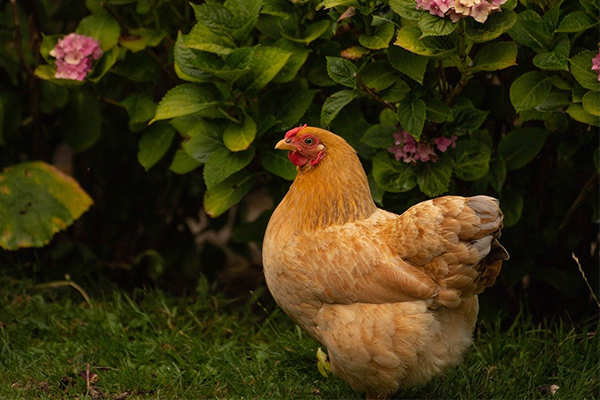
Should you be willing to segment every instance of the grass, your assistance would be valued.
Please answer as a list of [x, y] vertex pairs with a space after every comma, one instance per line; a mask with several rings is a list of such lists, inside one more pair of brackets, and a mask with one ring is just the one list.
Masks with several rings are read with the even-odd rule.
[[[73, 288], [38, 288], [29, 283], [0, 277], [0, 398], [17, 399], [53, 398], [118, 399], [172, 399], [176, 398], [281, 399], [364, 398], [363, 394], [354, 392], [343, 382], [332, 376], [325, 378], [317, 371], [316, 354], [318, 344], [297, 328], [278, 309], [268, 313], [253, 301], [235, 309], [222, 297], [209, 295], [205, 289], [199, 290], [195, 300], [171, 297], [157, 290], [142, 290], [129, 294], [111, 292], [102, 299], [93, 299], [91, 308]], [[460, 367], [454, 368], [425, 386], [401, 392], [404, 398], [516, 398], [589, 399], [599, 396], [599, 339], [594, 325], [577, 329], [561, 323], [551, 326], [536, 326], [522, 317], [504, 332], [498, 324], [483, 324], [478, 327], [475, 344]], [[550, 394], [551, 385], [559, 386], [554, 395]]]

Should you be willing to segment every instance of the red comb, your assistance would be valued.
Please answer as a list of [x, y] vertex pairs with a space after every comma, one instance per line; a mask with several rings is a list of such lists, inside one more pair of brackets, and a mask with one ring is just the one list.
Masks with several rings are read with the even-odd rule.
[[285, 134], [285, 138], [288, 139], [298, 134], [298, 132], [307, 127], [307, 124], [304, 124], [304, 125], [294, 128], [290, 130]]

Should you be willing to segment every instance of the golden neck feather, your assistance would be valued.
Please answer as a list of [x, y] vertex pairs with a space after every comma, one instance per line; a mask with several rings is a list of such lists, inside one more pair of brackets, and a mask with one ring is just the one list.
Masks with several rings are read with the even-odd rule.
[[306, 165], [300, 168], [297, 177], [272, 217], [278, 219], [290, 229], [291, 233], [299, 231], [312, 232], [333, 225], [339, 225], [369, 217], [377, 208], [373, 201], [369, 187], [367, 177], [354, 149], [342, 139], [336, 136], [331, 143], [332, 138], [325, 142], [326, 152], [321, 162], [315, 166]]

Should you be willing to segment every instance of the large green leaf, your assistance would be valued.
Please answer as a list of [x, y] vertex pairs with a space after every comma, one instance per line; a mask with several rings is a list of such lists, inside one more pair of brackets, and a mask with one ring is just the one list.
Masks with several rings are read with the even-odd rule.
[[399, 32], [395, 44], [407, 50], [420, 55], [440, 59], [447, 58], [457, 51], [458, 44], [458, 37], [455, 33], [445, 36], [429, 36], [421, 38], [423, 32], [416, 26], [403, 27]]
[[100, 104], [96, 99], [86, 92], [82, 91], [73, 91], [66, 108], [61, 111], [62, 130], [64, 141], [67, 144], [76, 152], [80, 152], [88, 149], [96, 143], [100, 136], [101, 132], [102, 119], [100, 109]]
[[452, 108], [452, 116], [451, 123], [447, 125], [448, 131], [454, 133], [459, 136], [463, 135], [466, 133], [472, 132], [479, 128], [484, 122], [489, 112], [476, 109], [471, 102], [471, 101], [465, 98], [458, 98]]
[[426, 117], [426, 104], [422, 99], [404, 98], [398, 105], [398, 116], [401, 126], [418, 141], [422, 131]]
[[360, 70], [359, 75], [363, 83], [368, 87], [377, 91], [381, 91], [386, 89], [395, 83], [400, 77], [397, 71], [391, 67], [387, 60], [381, 60], [379, 61], [371, 62], [366, 65]]
[[519, 169], [525, 166], [537, 156], [543, 147], [546, 140], [549, 134], [547, 130], [535, 127], [516, 128], [507, 135], [503, 137], [498, 146], [498, 152], [505, 162], [508, 169], [513, 170]]
[[295, 179], [297, 173], [296, 168], [290, 161], [287, 156], [286, 152], [278, 150], [273, 150], [260, 153], [259, 159], [264, 168], [268, 171], [284, 179], [291, 181]]
[[490, 149], [480, 142], [472, 140], [458, 141], [455, 149], [453, 149], [452, 153], [454, 160], [454, 173], [458, 179], [468, 181], [473, 181], [483, 177], [488, 173], [491, 153]]
[[568, 35], [564, 34], [558, 36], [558, 39], [552, 50], [548, 52], [542, 52], [536, 55], [533, 60], [534, 65], [541, 69], [548, 70], [561, 70], [568, 71], [568, 58], [570, 51], [570, 41]]
[[315, 40], [325, 33], [329, 29], [330, 21], [326, 20], [321, 20], [308, 25], [307, 25], [303, 32], [298, 36], [289, 35], [283, 31], [281, 33], [283, 37], [292, 41], [299, 43], [308, 44]]
[[128, 35], [122, 35], [119, 39], [119, 44], [123, 47], [133, 52], [141, 51], [148, 47], [155, 47], [162, 41], [167, 34], [166, 31], [143, 28], [139, 28], [135, 29], [131, 29], [128, 33]]
[[384, 24], [376, 28], [373, 35], [362, 34], [359, 38], [359, 42], [363, 47], [374, 50], [388, 48], [389, 43], [393, 36], [395, 31], [394, 25], [390, 23], [384, 23]]
[[571, 33], [584, 31], [593, 27], [598, 24], [598, 20], [593, 18], [585, 12], [581, 11], [575, 11], [565, 15], [559, 26], [556, 30], [556, 32], [560, 32]]
[[506, 228], [516, 225], [520, 219], [522, 214], [524, 203], [523, 197], [519, 191], [510, 188], [506, 188], [502, 193], [500, 197], [500, 206], [502, 211], [504, 215], [503, 223]]
[[182, 149], [178, 149], [175, 154], [171, 163], [168, 169], [177, 174], [185, 174], [197, 168], [202, 164], [189, 155]]
[[362, 136], [361, 141], [362, 142], [373, 148], [386, 149], [394, 146], [394, 139], [393, 135], [398, 130], [393, 126], [380, 124], [376, 124], [369, 128]]
[[234, 152], [246, 150], [249, 147], [256, 137], [257, 129], [255, 122], [249, 116], [245, 115], [242, 124], [231, 124], [225, 129], [223, 137], [223, 142], [228, 149]]
[[596, 92], [590, 91], [584, 95], [583, 100], [583, 109], [588, 113], [597, 117], [600, 117], [600, 94]]
[[185, 45], [191, 48], [208, 52], [226, 55], [228, 54], [236, 47], [232, 39], [227, 36], [213, 30], [206, 26], [201, 22], [197, 23], [186, 37], [185, 41]]
[[189, 155], [200, 163], [206, 163], [211, 154], [217, 150], [225, 148], [221, 138], [226, 127], [221, 123], [191, 116], [187, 116], [174, 119], [170, 122], [180, 134], [188, 139], [183, 142], [183, 150]]
[[214, 73], [223, 67], [223, 62], [221, 58], [214, 54], [190, 48], [186, 46], [184, 36], [180, 33], [177, 38], [174, 49], [175, 69], [180, 78], [188, 81], [199, 82], [208, 82], [214, 79]]
[[156, 105], [153, 100], [152, 97], [146, 94], [133, 93], [118, 104], [122, 106], [126, 109], [129, 116], [129, 127], [132, 132], [142, 130], [147, 126], [147, 122], [154, 117], [156, 110]]
[[336, 57], [327, 57], [327, 70], [328, 74], [335, 82], [345, 86], [353, 88], [356, 84], [356, 80], [355, 76], [358, 71], [357, 67], [349, 61], [342, 58]]
[[343, 90], [335, 93], [325, 100], [321, 112], [321, 122], [322, 126], [328, 126], [331, 122], [338, 114], [341, 110], [344, 107], [352, 101], [356, 96], [354, 92], [350, 90]]
[[[547, 51], [552, 41], [553, 32], [549, 29], [548, 25], [544, 23], [543, 19], [535, 11], [527, 10], [518, 14], [518, 18], [508, 33], [516, 42], [531, 48], [537, 51]], [[504, 12], [491, 15], [503, 15]]]
[[284, 49], [273, 47], [260, 46], [254, 51], [251, 69], [251, 73], [241, 78], [240, 82], [247, 92], [257, 92], [266, 86], [283, 68], [293, 53]]
[[211, 189], [207, 190], [204, 196], [204, 208], [207, 214], [212, 217], [217, 217], [237, 203], [242, 199], [244, 195], [248, 193], [254, 184], [255, 175], [242, 171], [231, 176]]
[[550, 93], [552, 86], [552, 81], [551, 77], [543, 73], [535, 71], [531, 71], [516, 79], [512, 84], [510, 90], [510, 98], [513, 105], [517, 111], [525, 110], [533, 108], [541, 104]]
[[378, 186], [389, 192], [405, 192], [414, 188], [417, 184], [417, 176], [415, 168], [412, 164], [406, 163], [402, 161], [396, 161], [389, 152], [381, 152], [374, 157], [372, 171], [374, 179]]
[[279, 83], [284, 83], [289, 82], [295, 78], [298, 72], [308, 57], [310, 50], [299, 48], [297, 44], [291, 42], [285, 38], [281, 38], [273, 44], [273, 46], [291, 52], [290, 56], [286, 63], [273, 79], [274, 82]]
[[118, 22], [108, 15], [92, 15], [82, 19], [79, 23], [76, 32], [80, 34], [93, 37], [96, 40], [100, 42], [100, 47], [102, 51], [106, 51], [117, 45], [120, 34], [120, 28]]
[[158, 122], [158, 123], [151, 125], [141, 138], [139, 143], [138, 158], [139, 163], [144, 167], [146, 171], [162, 158], [169, 148], [175, 135], [175, 130], [172, 126], [165, 122]]
[[208, 190], [210, 190], [233, 174], [239, 171], [250, 163], [254, 157], [255, 153], [255, 149], [251, 148], [244, 151], [232, 152], [226, 148], [221, 148], [214, 151], [209, 157], [205, 164], [203, 174], [205, 183]]
[[419, 55], [404, 49], [398, 46], [393, 46], [388, 49], [387, 57], [392, 66], [412, 79], [423, 85], [423, 80], [429, 58], [425, 56]]
[[517, 45], [513, 42], [497, 42], [488, 44], [479, 50], [473, 59], [472, 70], [473, 72], [486, 71], [494, 71], [506, 68], [516, 64], [517, 52]]
[[311, 104], [317, 90], [311, 90], [307, 89], [297, 82], [293, 82], [283, 85], [279, 85], [261, 95], [260, 98], [260, 111], [266, 115], [272, 115], [277, 120], [281, 122], [281, 129], [285, 130], [294, 126], [306, 112]]
[[92, 200], [74, 179], [44, 162], [37, 161], [18, 164], [7, 168], [0, 175], [0, 247], [10, 250], [27, 247], [41, 247], [49, 243], [54, 234], [65, 229], [84, 213], [93, 204]]
[[426, 119], [433, 122], [438, 123], [442, 123], [453, 119], [452, 111], [445, 103], [438, 99], [431, 97], [426, 97], [424, 100], [426, 104]]
[[582, 123], [598, 127], [600, 127], [600, 118], [589, 113], [585, 110], [582, 104], [571, 104], [566, 111], [571, 118]]
[[422, 13], [419, 19], [418, 25], [422, 32], [422, 37], [433, 36], [443, 36], [448, 35], [456, 30], [458, 23], [453, 23], [450, 19], [446, 18], [441, 18], [436, 15], [433, 15], [429, 13]]
[[592, 70], [592, 59], [598, 54], [593, 51], [584, 51], [569, 60], [571, 65], [571, 72], [579, 84], [585, 88], [598, 92], [600, 91], [600, 83], [598, 80], [598, 74]]
[[444, 155], [435, 163], [431, 161], [423, 163], [418, 175], [417, 181], [420, 189], [423, 193], [430, 197], [435, 197], [447, 191], [449, 186], [452, 173], [452, 169], [453, 163], [451, 158]]
[[162, 99], [157, 108], [155, 117], [149, 122], [151, 123], [160, 120], [183, 116], [201, 111], [214, 106], [220, 104], [220, 96], [213, 86], [206, 84], [188, 83], [177, 86], [169, 91]]
[[214, 72], [215, 76], [229, 82], [233, 82], [250, 72], [254, 54], [256, 47], [242, 47], [234, 50], [228, 54], [222, 69]]
[[413, 0], [390, 0], [389, 4], [392, 10], [404, 18], [408, 20], [414, 21], [418, 21], [421, 14], [424, 12], [416, 9], [416, 2]]
[[513, 11], [504, 9], [500, 12], [491, 14], [483, 24], [479, 23], [472, 18], [467, 18], [465, 21], [465, 36], [477, 43], [487, 42], [497, 38], [498, 37], [509, 30], [517, 21], [517, 16]]

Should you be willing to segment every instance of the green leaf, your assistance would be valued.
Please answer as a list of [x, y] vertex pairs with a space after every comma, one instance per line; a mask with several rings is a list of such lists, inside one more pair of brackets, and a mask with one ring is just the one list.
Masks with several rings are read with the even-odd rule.
[[204, 208], [207, 214], [212, 217], [217, 217], [239, 202], [250, 190], [253, 186], [255, 181], [255, 175], [242, 171], [231, 176], [206, 192], [204, 196]]
[[399, 121], [402, 127], [415, 138], [418, 142], [423, 128], [426, 116], [426, 103], [420, 99], [412, 99], [404, 98], [398, 105], [398, 115]]
[[273, 79], [274, 82], [279, 83], [284, 83], [289, 82], [295, 78], [298, 72], [308, 57], [310, 50], [298, 48], [297, 45], [283, 38], [281, 38], [274, 43], [273, 46], [291, 52], [291, 55], [286, 63]]
[[453, 119], [452, 110], [442, 101], [432, 97], [428, 97], [424, 99], [426, 106], [426, 119], [433, 122], [438, 123], [442, 123]]
[[64, 174], [50, 165], [40, 161], [17, 164], [6, 168], [0, 176], [0, 234], [0, 247], [6, 250], [15, 250], [28, 247], [41, 247], [49, 243], [55, 233], [65, 229], [83, 214], [93, 204], [92, 200], [73, 178]]
[[571, 72], [579, 84], [585, 88], [598, 92], [600, 91], [600, 83], [598, 80], [598, 74], [592, 70], [592, 60], [597, 54], [593, 51], [584, 51], [571, 58], [569, 61], [571, 65]]
[[81, 152], [88, 149], [94, 145], [100, 137], [102, 121], [99, 102], [87, 92], [79, 91], [75, 91], [71, 93], [68, 105], [61, 113], [62, 131], [64, 142], [72, 148], [76, 152]]
[[472, 18], [465, 19], [465, 36], [476, 43], [481, 43], [490, 41], [510, 30], [517, 21], [517, 14], [510, 10], [503, 9], [502, 12], [492, 13], [483, 24], [479, 23]]
[[209, 157], [205, 164], [203, 174], [207, 190], [210, 190], [222, 182], [234, 173], [239, 171], [250, 163], [254, 157], [255, 153], [255, 149], [251, 148], [244, 151], [236, 152], [232, 152], [226, 148], [221, 148], [214, 151]]
[[425, 162], [421, 164], [421, 169], [419, 172], [417, 180], [420, 190], [429, 197], [435, 197], [447, 191], [449, 186], [452, 173], [452, 159], [443, 155], [437, 162]]
[[129, 126], [131, 131], [135, 132], [143, 129], [147, 126], [147, 122], [154, 117], [156, 109], [156, 105], [152, 99], [152, 97], [148, 95], [139, 93], [134, 93], [118, 104], [122, 106], [126, 109], [129, 116]]
[[171, 163], [169, 169], [173, 172], [180, 175], [188, 173], [197, 168], [202, 164], [189, 155], [182, 149], [178, 149], [175, 154]]
[[260, 14], [265, 14], [283, 18], [283, 19], [287, 19], [292, 17], [294, 12], [294, 8], [293, 4], [286, 0], [264, 0], [264, 4]]
[[488, 174], [489, 178], [489, 182], [493, 189], [498, 193], [502, 193], [502, 189], [507, 176], [507, 169], [506, 164], [502, 158], [498, 158], [491, 159], [490, 165], [490, 169]]
[[113, 47], [108, 51], [103, 53], [101, 57], [86, 78], [88, 80], [95, 83], [99, 81], [114, 65], [117, 62], [120, 51], [118, 47]]
[[212, 53], [227, 55], [236, 47], [233, 41], [227, 36], [212, 30], [200, 22], [197, 23], [186, 37], [185, 42], [185, 46], [195, 49]]
[[478, 129], [484, 122], [489, 112], [476, 109], [470, 101], [464, 98], [460, 98], [456, 100], [455, 104], [452, 108], [452, 112], [453, 116], [451, 124], [448, 124], [448, 131], [460, 136]]
[[219, 78], [229, 82], [233, 82], [250, 72], [254, 54], [256, 47], [246, 48], [239, 48], [234, 50], [228, 54], [222, 69], [214, 72], [214, 75]]
[[338, 114], [342, 108], [351, 102], [356, 96], [351, 90], [343, 90], [335, 93], [326, 99], [323, 105], [321, 112], [321, 122], [322, 126], [328, 126], [331, 122]]
[[396, 161], [389, 152], [380, 152], [373, 159], [372, 171], [374, 179], [378, 186], [389, 192], [395, 193], [408, 191], [414, 188], [417, 184], [417, 176], [415, 167], [411, 164], [400, 161]]
[[235, 40], [241, 41], [247, 37], [254, 27], [257, 22], [261, 8], [263, 4], [263, 0], [226, 0], [224, 6], [231, 10], [234, 16], [234, 20], [238, 23], [239, 28], [234, 31], [232, 35]]
[[556, 30], [556, 32], [560, 32], [571, 33], [584, 31], [593, 27], [598, 24], [598, 21], [590, 16], [586, 12], [580, 11], [574, 11], [565, 15], [559, 26]]
[[404, 18], [411, 21], [418, 21], [423, 11], [417, 10], [415, 0], [390, 0], [389, 4], [392, 10]]
[[211, 86], [207, 84], [189, 83], [177, 86], [169, 91], [162, 99], [157, 108], [155, 117], [149, 122], [151, 123], [160, 120], [183, 116], [204, 110], [208, 108], [212, 107], [221, 103], [219, 93]]
[[[207, 52], [196, 50], [186, 46], [184, 36], [179, 33], [175, 45], [174, 54], [176, 71], [181, 79], [197, 82], [210, 82], [214, 77], [214, 73], [223, 67], [223, 60], [218, 56]], [[182, 72], [184, 76], [179, 73]]]
[[536, 55], [533, 60], [534, 65], [541, 69], [548, 70], [561, 70], [568, 71], [568, 58], [570, 51], [570, 42], [569, 37], [565, 34], [561, 34], [551, 52], [543, 52]]
[[[546, 51], [550, 45], [552, 40], [553, 32], [548, 30], [541, 17], [534, 11], [527, 10], [518, 14], [517, 20], [508, 32], [509, 35], [517, 42], [531, 48], [536, 51]], [[493, 14], [492, 16], [505, 14], [503, 13]]]
[[148, 47], [155, 47], [163, 40], [167, 33], [164, 31], [144, 28], [130, 29], [128, 34], [119, 37], [119, 44], [123, 47], [133, 52], [141, 51]]
[[288, 60], [292, 55], [292, 52], [274, 47], [265, 47], [261, 46], [256, 48], [253, 57], [251, 73], [244, 76], [241, 81], [247, 92], [257, 92], [266, 86], [282, 69], [286, 64]]
[[433, 15], [427, 12], [420, 15], [418, 25], [422, 32], [421, 38], [429, 36], [443, 36], [448, 35], [456, 30], [458, 23], [453, 23], [450, 19], [446, 18], [441, 18], [437, 15]]
[[298, 37], [289, 35], [282, 31], [281, 34], [285, 38], [299, 43], [308, 44], [315, 40], [325, 33], [329, 29], [330, 21], [326, 20], [322, 20], [311, 24], [307, 26], [303, 33]]
[[584, 8], [587, 11], [592, 15], [598, 15], [599, 10], [600, 6], [596, 0], [579, 0], [579, 2]]
[[104, 52], [117, 45], [120, 34], [120, 28], [118, 22], [108, 15], [92, 15], [82, 19], [79, 23], [76, 33], [92, 37], [100, 43], [100, 48]]
[[139, 163], [145, 168], [146, 172], [162, 158], [169, 148], [175, 135], [175, 131], [172, 126], [165, 122], [159, 122], [149, 127], [140, 140], [138, 154], [137, 154]]
[[294, 126], [306, 112], [311, 104], [317, 90], [309, 90], [303, 87], [298, 82], [293, 82], [283, 85], [279, 85], [261, 95], [260, 98], [260, 110], [266, 115], [271, 115], [281, 122], [281, 130], [287, 130]]
[[395, 31], [394, 25], [390, 23], [384, 23], [384, 24], [376, 28], [373, 35], [361, 34], [359, 38], [359, 42], [363, 47], [374, 50], [384, 49], [389, 47], [389, 43], [393, 36]]
[[356, 81], [355, 75], [358, 71], [356, 66], [349, 61], [342, 58], [336, 57], [326, 57], [327, 63], [327, 70], [328, 74], [335, 82], [340, 84], [351, 88], [355, 87]]
[[569, 115], [573, 119], [582, 123], [598, 127], [600, 127], [600, 118], [591, 114], [586, 112], [582, 104], [571, 104], [566, 111]]
[[48, 54], [54, 49], [57, 44], [59, 39], [63, 38], [63, 35], [46, 35], [41, 33], [42, 38], [42, 42], [39, 49], [40, 53], [46, 62], [50, 63], [56, 59]]
[[400, 77], [396, 70], [392, 68], [386, 60], [382, 60], [378, 61], [372, 62], [366, 65], [360, 70], [359, 75], [364, 84], [371, 89], [378, 91], [384, 90], [394, 84]]
[[552, 78], [543, 73], [535, 71], [531, 71], [517, 78], [512, 84], [510, 90], [510, 98], [513, 105], [517, 111], [533, 108], [542, 103], [549, 94], [552, 88]]
[[[391, 103], [397, 102], [405, 98], [407, 94], [412, 90], [405, 81], [401, 79], [397, 79], [395, 83], [389, 88], [385, 90], [380, 93], [381, 98]], [[397, 115], [395, 118], [397, 119]]]
[[513, 65], [516, 65], [517, 51], [517, 45], [513, 42], [494, 42], [486, 45], [478, 51], [473, 60], [472, 69], [473, 72], [486, 71], [494, 71], [504, 69]]
[[259, 156], [259, 159], [264, 168], [271, 173], [289, 181], [293, 181], [295, 178], [297, 173], [296, 168], [289, 160], [286, 152], [277, 150], [273, 151], [262, 152]]
[[350, 6], [358, 8], [360, 5], [358, 1], [356, 0], [324, 0], [318, 5], [317, 5], [316, 9], [324, 8], [327, 9], [336, 7], [341, 6]]
[[233, 31], [242, 27], [243, 22], [235, 19], [233, 12], [228, 8], [223, 5], [216, 3], [209, 3], [211, 2], [199, 5], [191, 4], [198, 22], [199, 23], [213, 31], [217, 32], [224, 33], [230, 36]]
[[571, 100], [561, 93], [557, 92], [551, 92], [542, 103], [535, 107], [536, 110], [543, 112], [551, 112], [560, 110], [572, 103]]
[[417, 82], [423, 85], [423, 80], [429, 58], [427, 57], [416, 54], [397, 46], [393, 46], [389, 48], [387, 55], [390, 64], [395, 68]]
[[524, 202], [521, 193], [514, 189], [506, 188], [502, 193], [500, 200], [500, 206], [503, 213], [504, 217], [503, 223], [506, 228], [516, 225], [520, 219], [522, 214]]
[[455, 149], [451, 152], [454, 159], [454, 173], [458, 179], [466, 181], [475, 181], [485, 176], [488, 172], [491, 153], [490, 149], [480, 142], [471, 140], [464, 140], [458, 142]]
[[444, 36], [438, 36], [434, 37], [430, 36], [421, 38], [422, 31], [418, 28], [420, 27], [413, 26], [409, 27], [403, 27], [398, 33], [397, 39], [394, 44], [399, 46], [411, 52], [424, 56], [440, 59], [447, 58], [456, 52], [458, 44], [458, 36], [455, 34]]
[[393, 135], [397, 130], [394, 126], [379, 124], [377, 124], [372, 126], [365, 132], [360, 140], [364, 143], [373, 148], [386, 149], [394, 146], [394, 139]]
[[171, 123], [180, 134], [189, 139], [183, 142], [183, 150], [189, 155], [199, 162], [206, 163], [211, 154], [220, 149], [225, 149], [223, 142], [221, 140], [225, 127], [223, 124], [193, 116], [186, 116], [172, 120]]
[[588, 113], [599, 118], [600, 114], [600, 93], [590, 91], [584, 95], [583, 100], [583, 109]]
[[508, 169], [513, 170], [519, 169], [525, 166], [537, 156], [543, 147], [549, 134], [547, 130], [535, 127], [524, 127], [515, 129], [502, 138], [498, 146], [498, 152], [505, 162]]
[[249, 117], [246, 114], [242, 125], [238, 124], [230, 124], [225, 130], [223, 137], [223, 142], [228, 149], [234, 152], [246, 150], [255, 139], [257, 130], [255, 122]]

